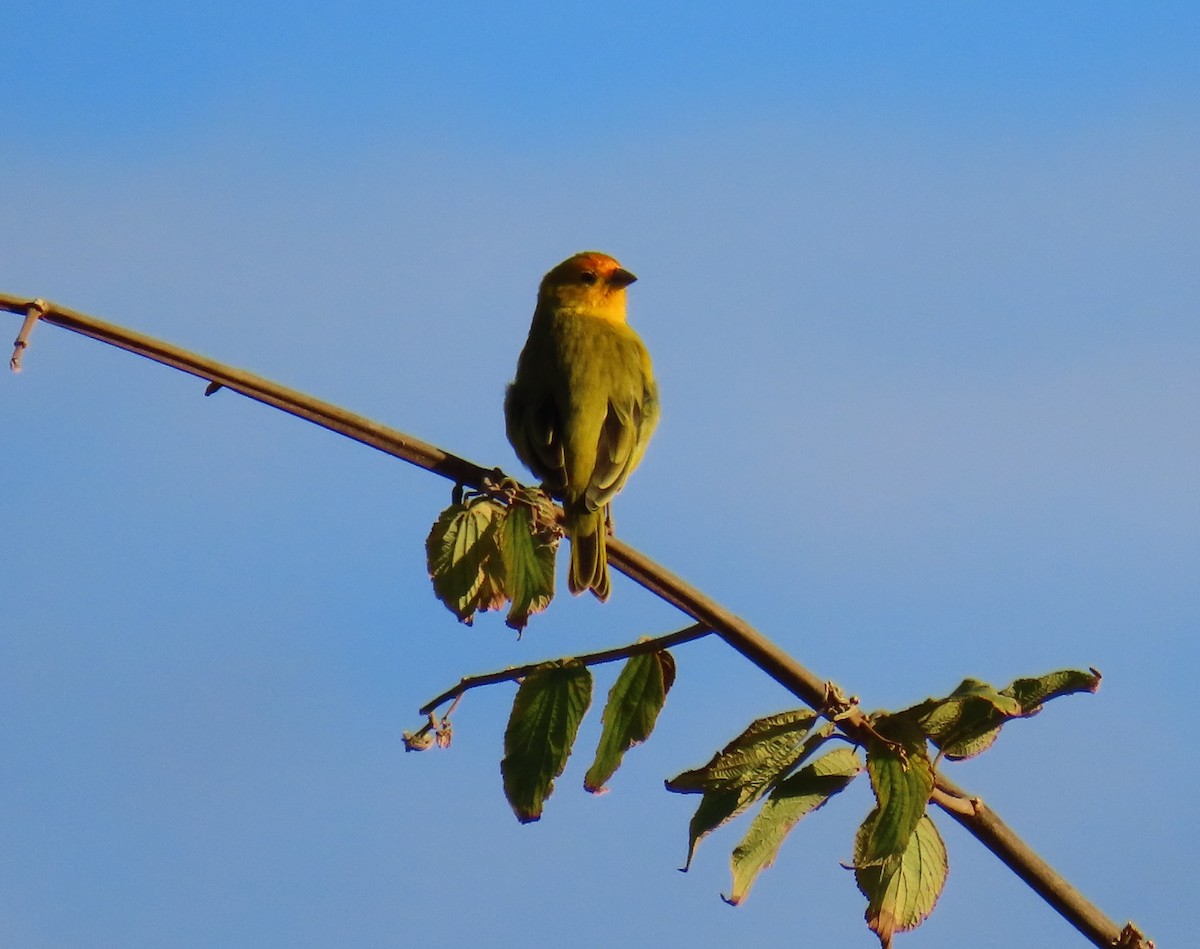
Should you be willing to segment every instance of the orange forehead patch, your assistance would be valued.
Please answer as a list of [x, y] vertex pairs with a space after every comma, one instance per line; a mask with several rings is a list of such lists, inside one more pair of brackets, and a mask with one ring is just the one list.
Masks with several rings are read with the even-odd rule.
[[546, 276], [547, 282], [559, 282], [565, 279], [572, 279], [586, 271], [592, 271], [602, 277], [611, 273], [620, 268], [620, 264], [612, 256], [594, 251], [589, 251], [576, 254], [561, 263], [551, 270]]

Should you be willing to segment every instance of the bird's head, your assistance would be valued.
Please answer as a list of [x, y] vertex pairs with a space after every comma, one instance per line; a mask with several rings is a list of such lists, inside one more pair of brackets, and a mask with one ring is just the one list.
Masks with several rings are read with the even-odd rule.
[[637, 279], [634, 274], [625, 269], [612, 257], [598, 252], [582, 252], [567, 259], [548, 272], [542, 280], [538, 297], [539, 308], [544, 306], [573, 310], [623, 323], [626, 318], [626, 287]]

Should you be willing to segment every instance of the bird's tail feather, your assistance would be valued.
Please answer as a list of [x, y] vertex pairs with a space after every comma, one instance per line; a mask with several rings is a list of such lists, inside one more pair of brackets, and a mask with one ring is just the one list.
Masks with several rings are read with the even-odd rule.
[[606, 601], [611, 591], [606, 549], [606, 525], [604, 508], [596, 511], [586, 511], [574, 513], [569, 517], [567, 526], [571, 539], [569, 589], [573, 595], [590, 589], [601, 602]]

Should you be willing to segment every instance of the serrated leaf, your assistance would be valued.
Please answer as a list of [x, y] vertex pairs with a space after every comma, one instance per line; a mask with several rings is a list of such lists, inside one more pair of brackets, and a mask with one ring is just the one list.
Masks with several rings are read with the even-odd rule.
[[647, 739], [652, 731], [674, 678], [675, 666], [673, 657], [664, 649], [655, 652], [633, 656], [626, 663], [609, 693], [602, 720], [603, 726], [594, 761], [584, 778], [584, 787], [591, 792], [599, 792], [619, 767], [626, 751]]
[[925, 920], [933, 909], [942, 891], [948, 872], [948, 862], [945, 846], [932, 820], [926, 814], [917, 824], [903, 853], [889, 858], [881, 863], [870, 863], [863, 860], [874, 831], [872, 824], [878, 817], [879, 811], [873, 811], [863, 823], [856, 838], [855, 876], [858, 887], [869, 901], [865, 917], [868, 925], [878, 936], [883, 949], [890, 949], [894, 933], [914, 929]]
[[666, 782], [667, 789], [679, 793], [703, 793], [703, 798], [689, 824], [689, 844], [685, 870], [689, 867], [699, 841], [710, 832], [742, 812], [766, 793], [824, 741], [832, 731], [831, 723], [813, 731], [818, 716], [805, 708], [781, 713], [756, 720], [703, 767], [685, 772]]
[[757, 719], [713, 757], [705, 766], [684, 772], [666, 782], [667, 789], [679, 793], [693, 793], [742, 787], [759, 781], [763, 775], [776, 775], [780, 769], [790, 766], [817, 717], [816, 713], [806, 709], [796, 709]]
[[506, 515], [506, 508], [485, 497], [476, 497], [465, 503], [453, 504], [443, 511], [433, 525], [426, 541], [427, 565], [436, 596], [463, 622], [470, 625], [476, 612], [499, 608], [504, 604], [503, 567], [497, 537]]
[[1037, 714], [1045, 702], [1056, 697], [1082, 691], [1095, 691], [1100, 682], [1099, 673], [1064, 670], [1038, 677], [1019, 679], [1001, 691], [978, 680], [966, 679], [945, 699], [930, 699], [899, 714], [918, 721], [922, 729], [947, 757], [955, 760], [974, 756], [991, 746], [1005, 722]]
[[708, 834], [742, 812], [750, 804], [742, 796], [738, 789], [726, 789], [705, 792], [690, 821], [688, 831], [689, 836], [687, 853], [684, 865], [681, 869], [685, 872], [689, 869], [699, 842]]
[[967, 678], [945, 699], [932, 699], [909, 711], [915, 712], [926, 735], [945, 752], [948, 747], [972, 748], [972, 754], [985, 750], [995, 739], [998, 733], [998, 723], [1020, 714], [1020, 705], [1014, 698], [981, 681]]
[[877, 863], [904, 852], [914, 829], [924, 815], [934, 784], [934, 773], [927, 751], [924, 737], [909, 720], [894, 716], [880, 716], [873, 721], [874, 729], [887, 741], [873, 738], [867, 742], [867, 768], [878, 805], [878, 814], [862, 851], [862, 863]]
[[732, 853], [731, 864], [733, 887], [727, 902], [737, 905], [744, 899], [759, 874], [772, 865], [785, 838], [801, 819], [819, 808], [848, 785], [863, 769], [855, 749], [841, 748], [820, 757], [778, 784], [755, 816], [745, 836]]
[[552, 667], [532, 673], [523, 680], [515, 698], [504, 738], [505, 753], [501, 764], [504, 792], [518, 820], [524, 823], [539, 820], [545, 802], [552, 792], [555, 779], [563, 772], [581, 721], [591, 702], [592, 676], [586, 667], [575, 663]]
[[504, 589], [512, 602], [505, 623], [519, 632], [527, 625], [530, 615], [545, 609], [554, 596], [555, 558], [558, 542], [557, 538], [551, 531], [536, 529], [531, 509], [526, 503], [513, 503], [509, 509], [500, 533], [502, 558], [504, 569]]
[[1095, 669], [1085, 672], [1078, 670], [1061, 670], [1038, 677], [1017, 679], [1003, 691], [1017, 699], [1025, 716], [1036, 714], [1046, 702], [1054, 698], [1081, 692], [1096, 692], [1102, 679], [1100, 675]]
[[961, 728], [965, 720], [981, 719], [994, 711], [1005, 717], [1020, 713], [1020, 705], [1016, 699], [997, 690], [992, 686], [978, 680], [967, 678], [945, 699], [932, 702], [928, 712], [921, 717], [927, 736], [935, 740], [942, 738]]

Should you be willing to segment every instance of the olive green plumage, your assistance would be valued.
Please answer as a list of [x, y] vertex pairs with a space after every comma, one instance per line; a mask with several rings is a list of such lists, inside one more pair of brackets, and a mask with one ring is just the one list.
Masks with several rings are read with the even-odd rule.
[[546, 489], [563, 503], [571, 546], [569, 589], [576, 594], [589, 589], [602, 601], [608, 598], [610, 587], [605, 543], [608, 505], [640, 461], [658, 419], [658, 398], [650, 358], [642, 341], [626, 322], [626, 287], [637, 278], [610, 257], [593, 251], [575, 255], [551, 270], [542, 281], [528, 338], [518, 361], [516, 377], [505, 395], [506, 432], [519, 458], [540, 478]]

